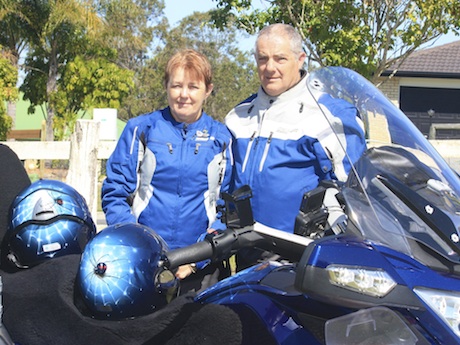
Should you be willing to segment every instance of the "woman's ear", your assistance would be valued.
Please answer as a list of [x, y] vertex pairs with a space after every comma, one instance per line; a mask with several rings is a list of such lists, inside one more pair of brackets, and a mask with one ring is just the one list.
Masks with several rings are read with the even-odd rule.
[[214, 85], [212, 83], [207, 87], [206, 94], [206, 98], [212, 93]]

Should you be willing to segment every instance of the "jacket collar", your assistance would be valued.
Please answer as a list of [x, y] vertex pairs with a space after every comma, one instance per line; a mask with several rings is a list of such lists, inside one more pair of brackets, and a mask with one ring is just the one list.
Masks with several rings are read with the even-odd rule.
[[203, 110], [199, 119], [194, 122], [189, 124], [181, 122], [176, 121], [172, 115], [169, 106], [163, 109], [164, 117], [171, 123], [173, 127], [180, 131], [181, 131], [182, 135], [187, 135], [187, 133], [191, 133], [207, 131], [209, 126], [208, 121], [209, 117]]

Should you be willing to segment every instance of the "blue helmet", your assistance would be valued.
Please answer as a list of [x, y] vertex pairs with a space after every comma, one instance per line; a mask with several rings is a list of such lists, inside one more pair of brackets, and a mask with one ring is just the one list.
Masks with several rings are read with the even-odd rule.
[[35, 181], [17, 195], [12, 204], [8, 229], [4, 239], [7, 258], [19, 267], [30, 267], [52, 258], [72, 254], [78, 254], [82, 252], [86, 244], [96, 233], [96, 228], [85, 200], [74, 188], [63, 182], [56, 180], [45, 180]]
[[87, 245], [82, 255], [76, 282], [76, 286], [85, 305], [92, 317], [99, 319], [121, 319], [132, 318], [152, 313], [161, 308], [177, 296], [179, 289], [179, 282], [172, 272], [163, 267], [161, 263], [168, 248], [164, 240], [149, 227], [134, 223], [124, 223], [107, 227], [96, 235]]

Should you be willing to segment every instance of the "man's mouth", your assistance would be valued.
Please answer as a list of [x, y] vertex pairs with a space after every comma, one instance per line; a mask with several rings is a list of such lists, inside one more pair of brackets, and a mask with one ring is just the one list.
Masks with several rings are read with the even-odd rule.
[[266, 77], [266, 79], [265, 77], [266, 81], [270, 82], [277, 81], [281, 78], [277, 77]]

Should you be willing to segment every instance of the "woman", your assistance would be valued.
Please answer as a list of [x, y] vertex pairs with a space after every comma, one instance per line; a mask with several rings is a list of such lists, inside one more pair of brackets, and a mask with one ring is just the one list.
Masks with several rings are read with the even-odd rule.
[[[211, 67], [205, 56], [193, 50], [188, 49], [176, 53], [167, 63], [164, 80], [169, 106], [163, 109], [131, 119], [127, 124], [107, 165], [107, 177], [102, 186], [102, 205], [108, 225], [126, 222], [137, 222], [151, 227], [166, 241], [170, 249], [178, 248], [192, 244], [216, 222], [216, 202], [221, 191], [226, 191], [230, 178], [231, 167], [227, 157], [231, 139], [231, 135], [223, 124], [213, 119], [203, 111], [203, 104], [213, 90]], [[209, 274], [213, 272], [212, 279], [208, 285], [215, 283], [219, 272], [210, 266], [198, 271], [195, 265], [183, 265], [177, 270], [176, 277], [184, 279], [193, 273], [201, 278], [210, 279]], [[207, 286], [196, 286], [194, 290], [199, 290]]]

